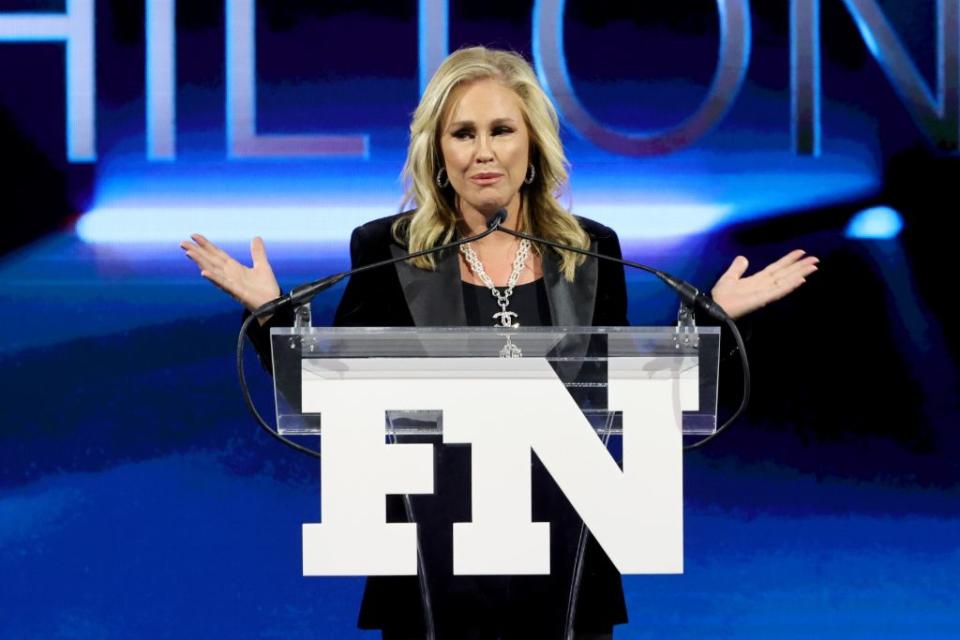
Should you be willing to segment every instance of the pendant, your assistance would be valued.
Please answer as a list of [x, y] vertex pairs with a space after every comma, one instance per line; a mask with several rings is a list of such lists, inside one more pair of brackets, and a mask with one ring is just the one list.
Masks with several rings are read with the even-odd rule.
[[496, 313], [492, 316], [494, 320], [499, 320], [499, 324], [495, 324], [494, 326], [512, 328], [519, 327], [519, 324], [514, 324], [512, 320], [519, 315], [515, 312], [503, 310]]
[[519, 358], [523, 357], [522, 350], [516, 345], [512, 343], [511, 335], [507, 334], [506, 336], [506, 342], [499, 352], [500, 358]]

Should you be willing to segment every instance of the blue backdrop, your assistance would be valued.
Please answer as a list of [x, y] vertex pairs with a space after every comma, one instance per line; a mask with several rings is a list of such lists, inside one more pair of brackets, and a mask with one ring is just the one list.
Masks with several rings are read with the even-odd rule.
[[[616, 227], [628, 257], [661, 266], [706, 287], [742, 252], [757, 267], [797, 246], [821, 257], [821, 271], [796, 295], [755, 315], [749, 347], [754, 371], [754, 404], [732, 432], [685, 460], [686, 571], [684, 575], [625, 578], [631, 620], [615, 637], [950, 638], [959, 635], [960, 507], [957, 359], [960, 341], [952, 315], [956, 211], [960, 12], [957, 0], [689, 1], [684, 3], [524, 2], [164, 1], [0, 1], [0, 180], [4, 226], [0, 264], [0, 382], [6, 411], [0, 433], [0, 637], [353, 637], [362, 580], [301, 577], [300, 524], [317, 520], [318, 468], [259, 435], [242, 405], [231, 365], [240, 309], [199, 277], [176, 245], [195, 230], [243, 255], [249, 237], [262, 234], [284, 287], [345, 268], [348, 232], [360, 222], [399, 210], [408, 120], [437, 52], [477, 43], [515, 49], [533, 60], [560, 107], [573, 181], [563, 200], [576, 212]], [[632, 323], [671, 323], [676, 302], [642, 275], [628, 274]], [[601, 123], [619, 143], [606, 144], [585, 134], [577, 109]], [[700, 132], [690, 122], [710, 94], [725, 102]], [[340, 292], [334, 289], [313, 303], [316, 323], [329, 322]], [[642, 151], [637, 141], [665, 139], [679, 130], [687, 144]], [[263, 407], [271, 404], [270, 379], [256, 372], [253, 391]], [[576, 89], [573, 102], [557, 88], [562, 79]], [[569, 71], [560, 78], [545, 69], [559, 62]]]

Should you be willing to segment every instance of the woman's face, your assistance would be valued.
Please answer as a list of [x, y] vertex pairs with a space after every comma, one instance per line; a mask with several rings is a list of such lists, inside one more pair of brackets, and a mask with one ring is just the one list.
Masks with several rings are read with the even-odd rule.
[[459, 197], [461, 214], [469, 208], [488, 216], [504, 206], [513, 215], [519, 208], [519, 191], [527, 174], [529, 159], [529, 138], [518, 95], [495, 79], [484, 79], [461, 85], [452, 92], [449, 99], [449, 108], [443, 123], [440, 146], [450, 184]]

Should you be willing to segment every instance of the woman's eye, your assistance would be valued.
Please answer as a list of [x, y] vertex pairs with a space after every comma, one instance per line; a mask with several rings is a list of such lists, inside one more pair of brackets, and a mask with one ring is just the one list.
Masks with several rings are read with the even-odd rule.
[[512, 132], [512, 128], [505, 126], [501, 126], [493, 129], [492, 134], [495, 135], [500, 135], [507, 134]]
[[472, 131], [466, 129], [462, 129], [457, 131], [453, 133], [453, 136], [458, 139], [466, 139], [472, 136]]

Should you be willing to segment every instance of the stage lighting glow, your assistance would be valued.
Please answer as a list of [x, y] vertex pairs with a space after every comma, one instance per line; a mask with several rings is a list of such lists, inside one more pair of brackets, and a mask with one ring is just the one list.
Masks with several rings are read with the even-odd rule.
[[845, 231], [846, 237], [860, 239], [891, 239], [897, 236], [903, 228], [903, 221], [901, 215], [895, 210], [887, 206], [878, 206], [863, 210], [855, 215], [849, 222]]
[[609, 204], [598, 202], [582, 202], [578, 200], [578, 207], [574, 212], [583, 211], [587, 217], [595, 219], [612, 228], [625, 240], [649, 240], [679, 238], [706, 232], [716, 228], [725, 222], [732, 211], [733, 207], [725, 204], [668, 202], [664, 203], [623, 203]]
[[78, 221], [76, 229], [78, 236], [86, 243], [160, 243], [175, 242], [189, 238], [191, 233], [200, 233], [217, 242], [224, 243], [245, 242], [258, 235], [267, 241], [280, 242], [346, 242], [353, 228], [366, 221], [383, 216], [396, 208], [394, 204], [390, 206], [330, 206], [253, 206], [223, 207], [174, 206], [143, 208], [123, 207], [98, 208], [85, 215]]
[[[323, 242], [346, 243], [353, 228], [370, 220], [381, 217], [396, 209], [396, 205], [327, 205], [321, 206], [247, 206], [231, 208], [224, 207], [182, 206], [150, 207], [102, 207], [87, 213], [77, 223], [77, 234], [85, 242], [91, 244], [156, 243], [176, 242], [188, 238], [191, 233], [199, 232], [217, 242], [226, 243], [245, 242], [258, 235], [271, 242]], [[678, 238], [710, 230], [723, 223], [732, 207], [725, 205], [671, 203], [651, 204], [610, 204], [578, 202], [578, 209], [589, 213], [590, 217], [623, 231], [622, 236], [631, 239]]]

